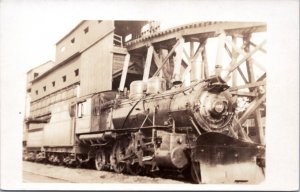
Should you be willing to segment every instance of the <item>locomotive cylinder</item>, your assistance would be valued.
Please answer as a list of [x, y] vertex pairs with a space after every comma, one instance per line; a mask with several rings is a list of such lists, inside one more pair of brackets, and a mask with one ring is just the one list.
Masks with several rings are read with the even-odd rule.
[[161, 131], [158, 131], [156, 134], [162, 138], [162, 142], [159, 148], [156, 150], [155, 155], [155, 159], [158, 166], [161, 167], [176, 168], [180, 169], [185, 167], [188, 163], [188, 159], [185, 152], [186, 148], [186, 139], [185, 134], [169, 133]]

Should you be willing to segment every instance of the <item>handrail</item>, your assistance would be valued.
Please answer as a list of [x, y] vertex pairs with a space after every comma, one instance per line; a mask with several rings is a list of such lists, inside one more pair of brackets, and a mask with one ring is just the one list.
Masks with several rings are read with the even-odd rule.
[[114, 43], [116, 42], [115, 46], [116, 45], [122, 47], [123, 47], [123, 37], [119, 35], [115, 34], [114, 35], [114, 41], [113, 39]]

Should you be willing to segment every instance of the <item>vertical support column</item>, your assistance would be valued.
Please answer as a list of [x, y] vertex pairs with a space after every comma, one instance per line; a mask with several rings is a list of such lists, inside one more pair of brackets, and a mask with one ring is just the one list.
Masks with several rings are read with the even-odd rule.
[[152, 45], [148, 47], [146, 61], [144, 69], [143, 80], [143, 82], [147, 82], [149, 77], [150, 69], [152, 60], [153, 52], [154, 49]]
[[208, 64], [207, 60], [206, 47], [205, 48], [206, 41], [200, 43], [204, 43], [204, 47], [202, 53], [201, 52], [202, 58], [202, 79], [207, 79], [209, 77]]
[[216, 60], [215, 67], [215, 73], [218, 77], [220, 74], [222, 69], [223, 55], [224, 48], [225, 44], [226, 35], [224, 31], [222, 31], [219, 36], [218, 40], [218, 44]]
[[[166, 83], [167, 89], [171, 88], [172, 84], [171, 86], [172, 72], [169, 71], [172, 71], [170, 65], [169, 60], [168, 58], [165, 62], [164, 67], [163, 65], [161, 72], [162, 70], [163, 77], [166, 81]], [[164, 62], [164, 61], [168, 56], [168, 49], [161, 49], [162, 53], [162, 58], [161, 58], [163, 62]]]
[[[252, 63], [252, 59], [250, 56], [246, 61], [247, 70], [248, 78], [250, 83], [255, 81], [254, 79], [254, 75]], [[245, 53], [248, 54], [250, 51], [250, 41], [251, 35], [249, 34], [250, 35], [246, 36], [243, 38], [244, 48]]]
[[181, 37], [179, 40], [179, 44], [177, 48], [176, 49], [176, 55], [174, 65], [173, 78], [172, 76], [173, 80], [173, 83], [176, 84], [181, 83], [180, 72], [181, 65], [183, 54], [184, 43], [184, 39]]
[[[160, 48], [159, 51], [159, 58], [161, 62], [162, 63], [164, 59], [164, 52], [162, 48]], [[163, 77], [164, 70], [162, 70], [164, 69], [160, 70], [159, 75], [159, 77]], [[159, 65], [158, 68], [160, 67]]]
[[193, 58], [194, 54], [194, 43], [192, 40], [190, 43], [190, 58]]
[[[262, 123], [261, 114], [259, 106], [258, 106], [254, 113], [255, 126], [257, 127], [258, 139], [258, 140], [261, 144], [265, 144], [264, 136], [264, 132]], [[249, 80], [250, 84], [251, 83], [255, 82], [252, 59], [251, 57], [246, 60], [247, 72]], [[244, 48], [245, 53], [248, 54], [250, 51], [250, 43], [251, 35], [249, 34], [243, 38]], [[250, 88], [251, 93], [252, 92], [256, 90], [258, 88]]]
[[127, 53], [124, 60], [122, 74], [119, 87], [119, 91], [123, 91], [124, 89], [125, 84], [126, 80], [127, 73], [130, 59], [130, 55], [131, 54]]
[[[234, 66], [236, 64], [238, 55], [238, 51], [237, 53], [236, 51], [232, 46], [232, 57], [231, 66]], [[232, 72], [232, 85], [234, 88], [237, 84], [237, 72], [236, 70]], [[237, 39], [235, 35], [233, 35], [232, 38], [232, 42], [236, 47], [236, 41]]]
[[202, 65], [198, 62], [198, 57], [200, 53], [202, 48], [200, 42], [198, 48], [196, 51], [196, 53], [194, 53], [194, 44], [195, 43], [191, 42], [190, 53], [191, 56], [190, 57], [191, 65], [191, 69], [190, 76], [191, 82], [198, 81], [202, 79], [203, 75]]

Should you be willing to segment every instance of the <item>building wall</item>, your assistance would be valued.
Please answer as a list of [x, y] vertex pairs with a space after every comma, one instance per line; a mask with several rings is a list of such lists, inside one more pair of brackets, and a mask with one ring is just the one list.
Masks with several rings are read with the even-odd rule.
[[93, 93], [101, 91], [111, 90], [112, 82], [112, 63], [113, 55], [112, 51], [113, 47], [113, 32], [103, 39], [95, 44], [91, 47], [82, 53], [80, 59], [80, 96], [84, 96]]
[[[50, 106], [61, 101], [73, 101], [75, 97], [88, 95], [95, 92], [111, 90], [112, 76], [112, 66], [113, 32], [113, 21], [84, 21], [77, 26], [73, 31], [62, 39], [57, 45], [57, 63], [53, 69], [53, 64], [49, 63], [30, 71], [27, 78], [30, 79], [34, 72], [38, 70], [41, 71], [51, 70], [44, 74], [44, 76], [39, 75], [38, 79], [34, 80], [30, 86], [30, 91], [28, 100], [30, 103], [30, 114], [25, 117], [36, 117], [51, 113]], [[66, 46], [65, 51], [61, 53], [60, 48], [62, 46]], [[90, 28], [86, 34], [83, 30], [87, 28]], [[74, 37], [74, 43], [70, 42]]]
[[54, 62], [50, 60], [43, 64], [35, 68], [34, 68], [27, 72], [27, 88], [30, 88], [31, 84], [30, 82], [36, 78], [35, 75], [36, 72], [38, 75], [37, 77], [41, 75], [53, 67], [55, 64]]
[[[82, 52], [98, 40], [105, 36], [114, 30], [114, 21], [106, 21], [90, 20], [88, 21], [84, 21], [72, 31], [56, 44], [56, 63], [59, 63], [64, 60], [68, 58], [77, 52]], [[88, 31], [85, 30], [88, 28]], [[71, 42], [74, 41], [73, 43]]]
[[[31, 95], [31, 101], [35, 101], [44, 97], [52, 93], [69, 86], [77, 82], [79, 82], [80, 71], [79, 67], [80, 59], [79, 57], [76, 57], [68, 63], [62, 66], [58, 69], [54, 71], [46, 76], [39, 79], [32, 84], [31, 92], [30, 97]], [[76, 77], [75, 71], [78, 70], [78, 74]], [[65, 83], [63, 80], [64, 75], [66, 78]], [[53, 86], [52, 82], [55, 82], [55, 85]], [[46, 90], [44, 90], [44, 87], [46, 87]]]
[[72, 85], [74, 86], [68, 87], [57, 92], [51, 94], [41, 99], [31, 103], [31, 106], [30, 117], [37, 117], [46, 115], [50, 113], [53, 105], [64, 101], [69, 103], [74, 102], [77, 96], [78, 96], [77, 92], [79, 85]]

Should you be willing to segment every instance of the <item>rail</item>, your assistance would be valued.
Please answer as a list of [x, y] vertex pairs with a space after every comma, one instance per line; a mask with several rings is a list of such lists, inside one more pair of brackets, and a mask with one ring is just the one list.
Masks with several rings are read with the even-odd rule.
[[123, 40], [122, 36], [115, 34], [114, 35], [114, 39], [113, 39], [115, 47], [116, 46], [123, 47]]

